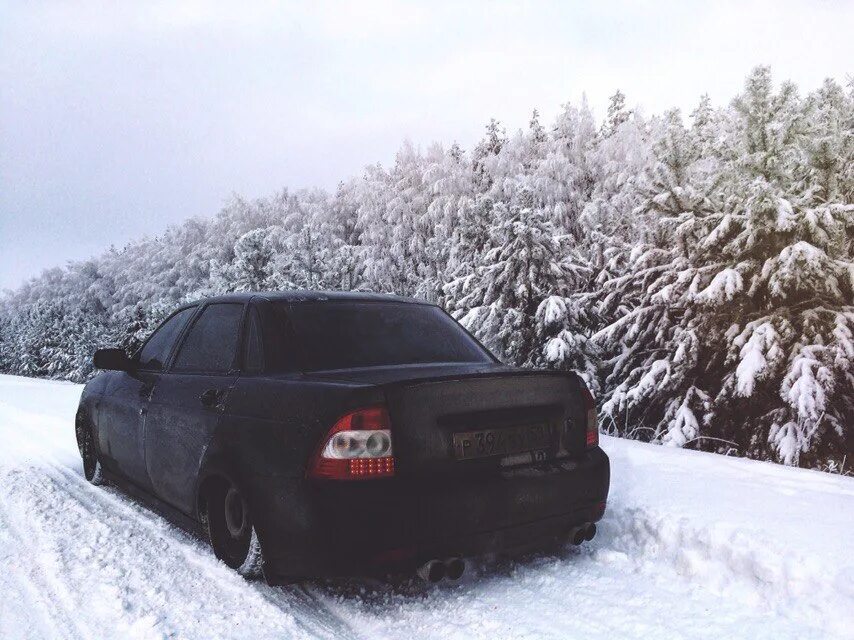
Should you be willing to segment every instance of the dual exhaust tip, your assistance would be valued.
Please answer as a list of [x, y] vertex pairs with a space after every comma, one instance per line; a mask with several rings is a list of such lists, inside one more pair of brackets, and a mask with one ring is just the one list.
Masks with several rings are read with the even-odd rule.
[[589, 523], [577, 527], [570, 530], [569, 538], [573, 545], [579, 546], [585, 541], [590, 541], [595, 537], [597, 530], [595, 523]]
[[[434, 584], [446, 579], [455, 582], [461, 579], [466, 569], [466, 563], [462, 558], [452, 557], [443, 560], [433, 559], [426, 562], [417, 569], [417, 575], [426, 582]], [[580, 545], [586, 541], [590, 541], [596, 536], [597, 528], [594, 523], [587, 523], [571, 529], [568, 537], [573, 545]]]
[[457, 557], [454, 557], [442, 560], [434, 559], [428, 561], [419, 567], [417, 571], [417, 575], [427, 582], [435, 584], [445, 579], [455, 582], [459, 580], [465, 572], [466, 568], [466, 562], [462, 559]]

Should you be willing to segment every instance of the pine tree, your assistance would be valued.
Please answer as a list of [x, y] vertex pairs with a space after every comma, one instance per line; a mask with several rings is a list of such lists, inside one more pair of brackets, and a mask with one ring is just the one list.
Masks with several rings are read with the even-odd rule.
[[9, 313], [9, 311], [0, 306], [0, 372], [7, 372], [12, 370], [16, 363], [13, 347], [12, 322]]
[[[597, 246], [592, 248], [593, 253], [604, 253], [605, 246], [617, 246], [637, 243], [639, 239], [644, 241], [647, 230], [633, 213], [643, 202], [643, 179], [654, 163], [652, 139], [654, 132], [648, 124], [638, 116], [634, 115], [601, 138], [589, 154], [589, 173], [593, 176], [594, 184], [589, 200], [585, 203], [580, 218], [580, 223], [588, 236], [583, 241], [593, 241]], [[604, 266], [600, 260], [598, 267]]]
[[704, 377], [695, 375], [700, 364], [698, 330], [694, 315], [680, 306], [675, 292], [688, 285], [690, 264], [686, 256], [702, 233], [701, 226], [712, 205], [701, 187], [705, 186], [705, 176], [696, 169], [697, 153], [677, 111], [666, 115], [661, 136], [654, 149], [656, 160], [636, 183], [634, 190], [637, 203], [632, 212], [635, 221], [648, 229], [642, 242], [629, 246], [622, 272], [602, 281], [596, 308], [601, 317], [612, 322], [591, 336], [603, 356], [604, 389], [602, 409], [607, 427], [625, 434], [640, 435], [682, 446], [698, 438], [707, 415], [708, 393], [694, 382]]
[[443, 286], [448, 278], [452, 252], [455, 245], [452, 236], [454, 228], [465, 223], [465, 209], [473, 199], [473, 182], [471, 168], [465, 153], [458, 144], [453, 144], [447, 151], [439, 145], [433, 145], [428, 151], [423, 178], [429, 204], [425, 213], [416, 223], [411, 247], [415, 255], [419, 256], [417, 282], [414, 293], [418, 298], [437, 303], [445, 302]]
[[533, 159], [528, 161], [531, 177], [528, 183], [535, 196], [536, 205], [549, 212], [553, 222], [562, 233], [570, 233], [580, 240], [584, 234], [580, 221], [581, 213], [591, 198], [595, 184], [594, 168], [591, 155], [598, 138], [592, 115], [585, 100], [579, 109], [567, 103], [558, 116], [549, 136], [533, 149]]
[[490, 197], [479, 196], [473, 201], [467, 200], [460, 203], [460, 207], [450, 244], [449, 257], [444, 279], [443, 294], [447, 309], [456, 316], [468, 310], [463, 302], [472, 292], [477, 283], [477, 270], [486, 253], [493, 248], [491, 231], [494, 205]]
[[469, 311], [461, 315], [461, 322], [483, 342], [508, 362], [522, 365], [538, 358], [537, 331], [535, 316], [540, 305], [546, 297], [565, 291], [569, 275], [565, 264], [561, 258], [561, 243], [555, 236], [554, 227], [542, 211], [532, 208], [533, 198], [530, 192], [524, 191], [517, 196], [517, 202], [508, 207], [501, 203], [493, 210], [494, 220], [490, 232], [492, 248], [483, 255], [475, 271], [473, 287], [458, 304]]
[[494, 178], [491, 173], [489, 165], [494, 158], [499, 155], [507, 140], [505, 129], [497, 120], [491, 119], [486, 128], [486, 135], [476, 146], [473, 152], [473, 170], [475, 183], [481, 192], [489, 191], [494, 182]]
[[260, 291], [266, 288], [272, 275], [273, 249], [269, 240], [270, 230], [265, 228], [258, 228], [243, 234], [234, 245], [234, 259], [228, 271], [229, 285], [229, 291]]
[[768, 69], [759, 68], [748, 79], [744, 92], [735, 102], [736, 117], [729, 141], [722, 146], [721, 173], [714, 181], [693, 170], [683, 174], [693, 178], [677, 192], [668, 179], [680, 173], [673, 170], [674, 150], [690, 148], [688, 144], [670, 145], [658, 167], [658, 185], [668, 188], [650, 200], [664, 224], [676, 235], [673, 249], [653, 247], [638, 254], [631, 275], [612, 281], [605, 288], [622, 289], [637, 301], [632, 309], [596, 336], [613, 350], [603, 411], [621, 430], [648, 428], [652, 438], [683, 445], [702, 437], [718, 444], [712, 447], [723, 451], [734, 445], [742, 452], [761, 457], [773, 456], [789, 464], [816, 464], [816, 445], [833, 456], [845, 451], [845, 427], [852, 419], [851, 335], [852, 261], [844, 239], [850, 233], [853, 209], [848, 203], [828, 203], [815, 199], [816, 190], [803, 188], [803, 177], [812, 174], [805, 142], [805, 112], [793, 86], [785, 84], [774, 94]]
[[607, 117], [602, 128], [602, 135], [608, 137], [614, 134], [632, 115], [632, 110], [626, 109], [625, 102], [625, 95], [618, 89], [610, 98], [607, 113]]

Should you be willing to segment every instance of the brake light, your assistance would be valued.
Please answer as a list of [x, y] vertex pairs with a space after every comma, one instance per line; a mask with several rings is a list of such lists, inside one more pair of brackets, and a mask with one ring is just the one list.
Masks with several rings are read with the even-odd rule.
[[584, 383], [581, 383], [581, 390], [584, 401], [586, 413], [586, 444], [587, 448], [592, 448], [598, 446], [599, 440], [598, 423], [596, 409], [595, 400], [592, 394]]
[[307, 477], [321, 479], [356, 480], [393, 476], [395, 465], [388, 412], [384, 406], [376, 406], [361, 409], [348, 413], [337, 420], [310, 461], [306, 473]]

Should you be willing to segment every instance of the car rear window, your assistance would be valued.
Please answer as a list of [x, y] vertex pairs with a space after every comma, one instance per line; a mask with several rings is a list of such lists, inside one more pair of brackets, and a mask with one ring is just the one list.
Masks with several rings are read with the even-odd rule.
[[302, 367], [305, 371], [313, 371], [423, 363], [464, 362], [486, 363], [493, 361], [485, 349], [442, 310], [434, 306], [404, 303], [323, 301], [319, 302], [300, 302], [289, 307], [283, 302], [281, 306], [290, 320]]

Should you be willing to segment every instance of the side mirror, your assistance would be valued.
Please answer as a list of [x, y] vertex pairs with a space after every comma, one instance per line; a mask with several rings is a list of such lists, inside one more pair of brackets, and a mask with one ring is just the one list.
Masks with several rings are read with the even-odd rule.
[[123, 349], [115, 348], [109, 348], [105, 349], [100, 349], [95, 352], [93, 360], [95, 367], [99, 369], [123, 371], [130, 371], [132, 367], [132, 362]]

